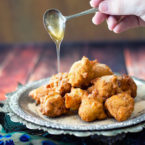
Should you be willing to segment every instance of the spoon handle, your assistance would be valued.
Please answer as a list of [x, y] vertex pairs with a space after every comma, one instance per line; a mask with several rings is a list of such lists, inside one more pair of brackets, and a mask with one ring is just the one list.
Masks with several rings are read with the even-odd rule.
[[93, 13], [97, 12], [99, 10], [97, 8], [94, 8], [87, 10], [73, 15], [69, 16], [65, 16], [65, 17], [67, 20], [81, 16]]

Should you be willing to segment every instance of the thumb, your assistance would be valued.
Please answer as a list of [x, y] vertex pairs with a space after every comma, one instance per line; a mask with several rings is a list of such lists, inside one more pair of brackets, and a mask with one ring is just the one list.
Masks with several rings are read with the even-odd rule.
[[137, 8], [136, 3], [137, 0], [106, 0], [102, 2], [99, 4], [99, 11], [106, 14], [113, 15], [136, 15], [137, 11], [136, 13], [136, 6]]

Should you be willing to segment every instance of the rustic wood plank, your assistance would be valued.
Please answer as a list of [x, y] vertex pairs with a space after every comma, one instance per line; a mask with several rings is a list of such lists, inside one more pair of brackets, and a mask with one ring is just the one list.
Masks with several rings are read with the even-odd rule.
[[74, 62], [80, 60], [83, 55], [82, 50], [84, 45], [78, 45], [80, 44], [75, 45], [72, 44], [68, 45], [63, 45], [62, 49], [61, 50], [61, 72], [69, 72], [70, 67], [71, 67]]
[[[41, 56], [40, 60], [38, 64], [35, 68], [32, 74], [29, 79], [29, 83], [30, 82], [44, 78], [49, 77], [57, 73], [57, 62], [56, 53], [56, 49], [54, 44], [49, 44], [44, 46], [42, 55]], [[79, 59], [79, 55], [80, 53], [78, 47], [74, 47], [70, 45], [62, 45], [61, 48], [61, 53], [60, 58], [61, 56], [60, 63], [60, 70], [61, 72], [65, 72], [69, 71], [69, 69], [73, 62], [78, 60]]]
[[87, 47], [89, 47], [89, 55], [91, 59], [98, 59], [99, 62], [106, 64], [111, 68], [113, 72], [126, 73], [127, 73], [124, 57], [124, 51], [123, 51], [124, 49], [120, 47], [114, 47], [108, 46], [102, 47], [95, 45], [91, 45]]
[[[71, 66], [75, 61], [80, 60], [83, 56], [87, 56], [89, 59], [94, 60], [92, 59], [97, 59], [102, 63], [104, 63], [110, 66], [114, 72], [127, 73], [125, 64], [124, 59], [123, 48], [119, 48], [105, 47], [106, 48], [96, 46], [88, 45], [85, 43], [74, 43], [76, 44], [70, 43], [66, 43], [62, 45], [61, 50], [61, 72], [68, 72]], [[43, 79], [41, 78], [49, 77], [52, 75], [57, 73], [56, 54], [55, 45], [53, 44], [49, 44], [48, 46], [44, 46], [47, 48], [44, 48], [41, 58], [39, 62], [39, 63], [34, 70], [34, 71], [30, 77], [29, 82], [36, 80]]]
[[15, 90], [17, 86], [18, 81], [19, 82], [23, 84], [25, 84], [27, 80], [27, 78], [33, 69], [34, 67], [37, 63], [39, 58], [40, 52], [40, 48], [37, 48], [30, 45], [31, 46], [16, 46], [16, 47], [12, 49], [11, 53], [5, 58], [5, 64], [4, 62], [2, 68], [0, 71], [1, 72], [0, 75], [0, 100], [4, 100], [5, 98], [5, 93], [7, 93]]
[[[66, 43], [62, 45], [61, 50], [61, 72], [68, 72], [72, 64], [76, 61], [80, 59], [84, 56], [88, 56], [87, 57], [92, 60], [94, 59], [98, 59], [101, 63], [104, 63], [110, 66], [114, 72], [127, 73], [125, 64], [124, 59], [123, 48], [119, 48], [105, 47], [106, 48], [96, 46], [88, 45], [85, 43], [75, 43], [77, 44], [70, 43]], [[43, 53], [40, 60], [33, 73], [30, 77], [29, 82], [36, 80], [43, 79], [41, 78], [49, 77], [52, 75], [57, 73], [56, 54], [55, 45], [53, 44], [51, 45], [49, 45], [44, 48]]]
[[128, 70], [129, 75], [139, 77], [137, 78], [145, 79], [145, 48], [143, 47], [139, 48], [132, 48], [128, 49], [130, 48], [125, 49], [124, 54], [125, 52], [125, 59], [127, 67], [127, 72]]
[[46, 77], [51, 76], [51, 75], [56, 73], [56, 56], [55, 56], [56, 54], [54, 46], [49, 45], [49, 46], [46, 45], [42, 47], [43, 51], [40, 57], [39, 63], [37, 64], [29, 78], [28, 82], [29, 82], [41, 79], [41, 78], [45, 78]]
[[10, 45], [8, 45], [0, 44], [0, 71], [2, 67], [6, 56], [8, 55], [11, 50], [12, 46]]

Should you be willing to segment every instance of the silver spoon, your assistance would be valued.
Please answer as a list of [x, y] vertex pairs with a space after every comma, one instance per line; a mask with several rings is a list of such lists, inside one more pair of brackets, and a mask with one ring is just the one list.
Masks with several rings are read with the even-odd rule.
[[57, 56], [58, 72], [60, 71], [60, 49], [61, 41], [63, 40], [64, 36], [66, 21], [71, 19], [77, 17], [84, 15], [91, 14], [89, 13], [94, 13], [99, 10], [95, 8], [94, 8], [81, 12], [80, 13], [69, 16], [63, 16], [61, 12], [59, 10], [55, 9], [51, 9], [46, 11], [43, 16], [43, 20], [44, 26], [46, 30], [49, 34], [53, 41], [55, 42], [56, 46]]
[[[60, 11], [56, 9], [52, 9], [46, 10], [46, 11], [43, 16], [43, 22], [46, 29], [49, 33], [51, 37], [54, 41], [54, 38], [52, 38], [54, 36], [51, 36], [51, 35], [56, 34], [61, 36], [60, 33], [64, 32], [66, 21], [70, 20], [70, 19], [85, 15], [97, 12], [98, 10], [97, 8], [93, 8], [88, 10], [69, 16], [63, 16], [61, 12]], [[55, 29], [55, 31], [53, 34], [50, 32], [54, 31]], [[54, 35], [56, 39], [57, 36]]]
[[61, 20], [65, 20], [66, 21], [70, 19], [85, 15], [97, 12], [99, 10], [96, 8], [91, 8], [91, 9], [83, 11], [79, 13], [68, 16], [63, 16], [62, 14], [59, 10], [55, 9], [50, 9], [46, 10], [46, 11], [43, 16], [43, 21], [46, 26], [47, 20], [47, 18], [51, 17], [49, 16], [52, 15], [50, 16], [54, 15], [58, 15], [60, 19], [61, 17]]

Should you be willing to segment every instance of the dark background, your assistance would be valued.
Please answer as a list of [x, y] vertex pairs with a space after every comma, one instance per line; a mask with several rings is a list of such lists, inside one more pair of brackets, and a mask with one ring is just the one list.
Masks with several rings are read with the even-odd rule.
[[[44, 13], [46, 9], [55, 8], [59, 9], [64, 15], [68, 15], [76, 13], [90, 8], [89, 1], [90, 0], [0, 0], [0, 42], [3, 43], [14, 43], [37, 42], [47, 42], [51, 41], [48, 35], [43, 26], [42, 19], [43, 13]], [[117, 35], [107, 29], [107, 27], [106, 23], [100, 25], [96, 27], [92, 22], [91, 19], [93, 15], [87, 15], [89, 16], [85, 16], [75, 19], [74, 19], [67, 23], [66, 33], [65, 36], [64, 40], [67, 41], [78, 41], [82, 40], [86, 41], [107, 40], [140, 40], [145, 38], [145, 29], [141, 28], [134, 29], [121, 34], [117, 34]]]

